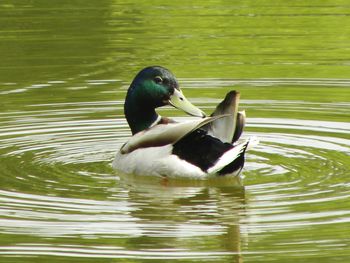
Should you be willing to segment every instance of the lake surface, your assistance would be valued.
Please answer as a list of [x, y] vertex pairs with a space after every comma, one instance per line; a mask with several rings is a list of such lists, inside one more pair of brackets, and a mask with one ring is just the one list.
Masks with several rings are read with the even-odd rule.
[[[186, 1], [115, 1], [111, 0], [89, 1], [0, 1], [0, 262], [299, 262], [350, 262], [350, 4], [347, 0], [283, 1], [208, 1], [190, 3]], [[130, 132], [123, 115], [123, 102], [130, 81], [139, 70], [148, 65], [161, 65], [170, 69], [178, 78], [184, 92], [191, 101], [209, 114], [229, 90], [235, 89], [241, 92], [241, 109], [245, 109], [248, 117], [244, 137], [259, 136], [261, 143], [246, 155], [246, 165], [241, 178], [199, 181], [179, 180], [163, 181], [157, 178], [142, 178], [117, 174], [110, 166], [116, 151], [129, 137]], [[184, 113], [172, 108], [160, 109], [161, 114], [183, 120], [189, 119]]]

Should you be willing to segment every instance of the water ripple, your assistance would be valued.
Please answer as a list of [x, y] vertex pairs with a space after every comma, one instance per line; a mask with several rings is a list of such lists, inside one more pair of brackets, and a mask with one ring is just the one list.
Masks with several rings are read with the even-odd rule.
[[[264, 253], [259, 247], [260, 242], [267, 242], [268, 233], [295, 235], [312, 235], [315, 230], [326, 227], [338, 233], [350, 222], [350, 211], [347, 205], [350, 195], [350, 184], [346, 183], [349, 167], [350, 141], [347, 136], [350, 132], [349, 123], [342, 118], [334, 120], [298, 118], [262, 117], [248, 118], [245, 137], [258, 136], [261, 142], [257, 147], [248, 153], [243, 183], [223, 180], [203, 182], [183, 181], [164, 182], [159, 179], [133, 178], [115, 174], [110, 165], [116, 151], [130, 136], [129, 128], [121, 113], [123, 100], [71, 103], [52, 103], [28, 105], [26, 110], [19, 110], [1, 113], [0, 150], [4, 161], [0, 164], [3, 172], [0, 178], [4, 186], [0, 192], [0, 228], [2, 235], [27, 235], [34, 241], [10, 245], [0, 246], [0, 256], [55, 256], [101, 258], [160, 259], [218, 259], [234, 257], [245, 253], [258, 256]], [[319, 114], [325, 114], [340, 107], [337, 113], [339, 117], [345, 116], [350, 105], [344, 102], [324, 103], [264, 99], [258, 100], [242, 100], [242, 107], [251, 112], [264, 106], [263, 111], [271, 112], [286, 111], [301, 113], [308, 109]], [[290, 242], [280, 243], [273, 253], [280, 254], [287, 253], [289, 243], [299, 245], [298, 252], [312, 254], [327, 245], [336, 249], [342, 246], [337, 239], [314, 250], [306, 240], [302, 241], [291, 238]], [[129, 249], [124, 243], [125, 239], [156, 239], [167, 244], [177, 242], [177, 246], [160, 249], [157, 242], [136, 250]], [[236, 245], [249, 238], [256, 251], [242, 252], [239, 246], [234, 245], [228, 250], [223, 250], [217, 241], [223, 237]], [[59, 245], [47, 243], [47, 239], [73, 239], [77, 237], [84, 241], [82, 245]], [[210, 112], [217, 103], [219, 99], [192, 99]], [[204, 249], [203, 244], [190, 245], [184, 241], [197, 238], [214, 240]], [[116, 245], [90, 246], [88, 240], [113, 240]], [[166, 107], [161, 113], [172, 115], [175, 111]], [[189, 117], [173, 117], [179, 121], [189, 120]], [[94, 85], [105, 83], [93, 80], [88, 83]], [[100, 114], [101, 119], [93, 114]]]

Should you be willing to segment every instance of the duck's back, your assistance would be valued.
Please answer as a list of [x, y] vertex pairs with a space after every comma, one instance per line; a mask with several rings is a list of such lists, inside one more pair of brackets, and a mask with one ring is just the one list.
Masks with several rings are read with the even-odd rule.
[[[176, 155], [179, 158], [200, 168], [203, 172], [208, 173], [212, 167], [215, 167], [219, 160], [226, 153], [233, 150], [234, 146], [232, 144], [223, 142], [220, 140], [212, 136], [207, 134], [207, 132], [201, 129], [199, 129], [189, 134], [173, 145], [172, 154]], [[223, 168], [218, 170], [216, 174], [229, 174], [241, 169], [240, 168], [244, 166], [244, 153], [246, 145], [244, 147], [240, 146], [239, 154], [235, 159], [233, 155], [233, 158]]]

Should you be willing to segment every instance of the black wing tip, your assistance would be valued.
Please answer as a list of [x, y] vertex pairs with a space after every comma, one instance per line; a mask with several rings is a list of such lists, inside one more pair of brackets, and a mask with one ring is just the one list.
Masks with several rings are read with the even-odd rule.
[[227, 99], [231, 99], [237, 96], [240, 96], [240, 92], [236, 90], [232, 90], [228, 92], [225, 97], [225, 101]]
[[223, 115], [221, 114], [227, 113], [231, 113], [232, 111], [232, 107], [235, 107], [236, 104], [238, 108], [239, 98], [240, 100], [240, 95], [239, 91], [233, 90], [232, 90], [228, 92], [225, 97], [217, 106], [215, 110], [210, 116]]

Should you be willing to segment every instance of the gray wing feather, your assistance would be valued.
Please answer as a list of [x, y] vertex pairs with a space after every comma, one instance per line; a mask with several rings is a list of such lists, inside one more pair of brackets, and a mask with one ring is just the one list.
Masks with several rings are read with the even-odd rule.
[[141, 148], [163, 146], [169, 144], [174, 144], [182, 138], [193, 131], [211, 122], [218, 120], [218, 119], [227, 117], [227, 115], [222, 115], [218, 116], [209, 117], [193, 121], [181, 123], [161, 124], [154, 126], [153, 127], [135, 134], [135, 135], [130, 138], [129, 141], [124, 144], [120, 150], [121, 153], [124, 154], [129, 153], [137, 149]]
[[221, 118], [209, 123], [202, 128], [207, 130], [208, 134], [213, 136], [221, 140], [221, 141], [231, 143], [237, 140], [242, 133], [245, 121], [245, 113], [238, 113], [238, 109], [240, 94], [238, 91], [233, 90], [233, 91], [228, 92], [223, 101], [217, 106], [215, 110], [211, 115], [212, 116], [227, 115], [227, 117]]
[[237, 117], [236, 122], [234, 135], [232, 141], [232, 143], [236, 142], [240, 137], [242, 133], [245, 126], [245, 120], [246, 118], [245, 111], [241, 111], [237, 113]]

